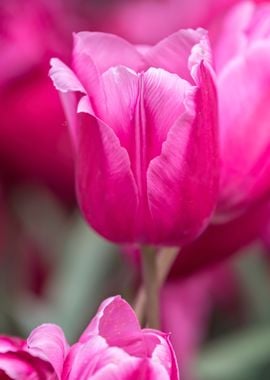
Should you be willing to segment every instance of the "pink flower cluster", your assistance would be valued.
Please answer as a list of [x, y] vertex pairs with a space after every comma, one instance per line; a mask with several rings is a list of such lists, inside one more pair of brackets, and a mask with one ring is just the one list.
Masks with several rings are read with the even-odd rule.
[[157, 380], [179, 380], [178, 371], [174, 353], [167, 335], [155, 330], [147, 329], [141, 329], [134, 313], [131, 308], [120, 296], [106, 299], [101, 305], [97, 313], [79, 339], [74, 345], [69, 346], [60, 327], [52, 324], [45, 324], [34, 329], [26, 341], [16, 338], [1, 336], [0, 341], [0, 379], [25, 380], [29, 379], [42, 380], [123, 380], [136, 380], [140, 379]]

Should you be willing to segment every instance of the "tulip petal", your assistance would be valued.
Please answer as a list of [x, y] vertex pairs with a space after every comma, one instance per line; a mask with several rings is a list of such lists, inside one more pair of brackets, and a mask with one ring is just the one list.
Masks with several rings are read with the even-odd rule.
[[217, 129], [217, 108], [216, 93], [211, 76], [202, 62], [198, 70], [198, 79], [202, 82], [190, 101], [186, 103], [187, 111], [180, 117], [169, 131], [167, 139], [163, 145], [161, 154], [150, 162], [147, 174], [148, 201], [153, 225], [153, 243], [163, 241], [163, 245], [178, 245], [180, 241], [184, 241], [195, 237], [199, 231], [203, 229], [215, 206], [218, 182]]
[[228, 15], [225, 19], [222, 26], [222, 32], [215, 47], [214, 44], [215, 52], [215, 62], [218, 73], [228, 61], [238, 54], [241, 54], [246, 49], [248, 42], [248, 34], [247, 32], [250, 28], [250, 23], [256, 7], [255, 3], [248, 1], [243, 1], [238, 4], [230, 11]]
[[133, 120], [138, 97], [139, 87], [139, 77], [135, 72], [122, 66], [118, 66], [110, 69], [102, 75], [102, 80], [106, 101], [106, 106], [102, 115], [98, 116], [113, 129], [120, 141], [122, 146], [126, 148], [129, 153], [134, 145]]
[[85, 342], [95, 333], [97, 333], [105, 339], [109, 346], [120, 347], [126, 352], [131, 355], [139, 357], [147, 356], [147, 351], [143, 339], [139, 323], [134, 312], [128, 303], [119, 296], [117, 296], [103, 302], [100, 307], [96, 316], [87, 328], [81, 337], [79, 342]]
[[168, 132], [175, 122], [185, 110], [184, 102], [187, 94], [193, 88], [188, 82], [176, 75], [169, 73], [162, 69], [150, 68], [143, 74], [143, 98], [144, 116], [146, 127], [146, 147], [142, 147], [142, 149], [147, 149], [147, 165], [152, 158], [160, 155], [163, 142], [166, 140]]
[[23, 349], [25, 345], [25, 341], [23, 339], [15, 337], [4, 336], [0, 336], [0, 353], [10, 352], [14, 352]]
[[81, 45], [76, 45], [77, 49], [73, 51], [73, 67], [76, 74], [86, 90], [88, 96], [92, 107], [94, 111], [97, 115], [101, 114], [105, 112], [104, 108], [105, 98], [103, 87], [99, 72], [91, 56], [82, 49], [81, 50], [77, 47]]
[[[81, 209], [89, 223], [102, 235], [110, 240], [120, 243], [134, 240], [134, 225], [136, 217], [138, 202], [137, 187], [130, 166], [130, 161], [127, 151], [121, 146], [118, 138], [110, 127], [102, 121], [87, 113], [80, 113], [81, 124], [79, 132], [79, 137], [77, 163], [77, 187], [78, 197]], [[124, 217], [122, 211], [125, 210]]]
[[150, 360], [141, 360], [139, 361], [129, 360], [125, 362], [122, 359], [119, 363], [110, 365], [101, 370], [95, 375], [93, 376], [93, 380], [136, 380], [140, 379], [145, 380], [177, 380], [177, 378], [170, 377], [168, 373], [163, 366], [157, 363], [153, 364]]
[[162, 68], [172, 73], [176, 73], [183, 78], [189, 80], [191, 79], [188, 63], [193, 48], [203, 40], [206, 42], [202, 45], [206, 48], [200, 50], [202, 56], [201, 59], [211, 60], [207, 37], [207, 32], [201, 28], [196, 30], [189, 29], [185, 30], [181, 30], [164, 39], [156, 45], [151, 48], [145, 53], [144, 58], [148, 65], [153, 67]]
[[61, 379], [64, 361], [69, 349], [69, 346], [66, 340], [63, 332], [61, 328], [56, 325], [50, 324], [44, 324], [34, 329], [27, 340], [28, 352], [32, 355], [50, 363], [54, 369], [59, 379]]
[[[14, 352], [0, 353], [0, 376], [1, 380], [8, 379], [16, 380], [41, 379], [45, 379], [58, 380], [56, 376], [50, 363], [46, 362], [39, 358], [32, 356], [26, 352], [20, 351]], [[4, 375], [2, 378], [2, 373]]]
[[222, 191], [221, 207], [226, 208], [228, 204], [235, 205], [261, 195], [269, 189], [270, 161], [270, 144], [269, 140], [270, 126], [270, 110], [269, 106], [270, 94], [270, 46], [269, 41], [261, 41], [253, 44], [243, 56], [239, 56], [229, 63], [220, 74], [218, 83], [220, 104], [220, 125], [222, 165], [221, 187]]
[[115, 297], [112, 303], [109, 304], [104, 311], [104, 313], [99, 322], [99, 334], [104, 337], [110, 346], [120, 347], [132, 356], [145, 356], [146, 354], [145, 348], [143, 345], [142, 335], [139, 323], [135, 314], [129, 304], [120, 297]]
[[86, 93], [85, 89], [73, 71], [61, 61], [58, 59], [54, 58], [50, 60], [51, 68], [49, 74], [56, 88], [59, 92], [61, 101], [63, 106], [68, 123], [72, 140], [75, 150], [77, 149], [77, 130], [78, 126], [77, 119], [77, 113], [78, 97], [76, 92]]
[[155, 363], [159, 363], [165, 367], [168, 373], [170, 373], [170, 380], [179, 380], [179, 373], [177, 361], [172, 345], [170, 341], [169, 336], [156, 330], [148, 329], [143, 329], [144, 337], [149, 339], [153, 336], [157, 337], [158, 335], [159, 342], [151, 353], [152, 358]]
[[[88, 341], [83, 344], [79, 343], [74, 345], [71, 350], [65, 363], [65, 367], [62, 379], [67, 380], [71, 378], [74, 380], [85, 380], [90, 378], [94, 380], [104, 379], [109, 380], [109, 379], [130, 380], [134, 379], [165, 380], [170, 379], [166, 370], [163, 365], [155, 361], [151, 364], [151, 359], [146, 358], [142, 359], [130, 355], [120, 348], [107, 346], [104, 339], [99, 336], [92, 336]], [[176, 378], [172, 378], [173, 380], [177, 380]]]
[[[88, 341], [83, 344], [77, 343], [72, 346], [66, 358], [61, 380], [67, 380], [71, 379], [76, 380], [87, 379], [95, 373], [98, 369], [102, 360], [105, 365], [105, 360], [103, 361], [104, 356], [108, 350], [108, 346], [103, 338], [99, 336], [91, 336]], [[113, 356], [109, 359], [113, 360]]]
[[140, 71], [144, 66], [143, 58], [133, 45], [120, 37], [110, 34], [98, 32], [81, 32], [74, 35], [74, 54], [76, 55], [78, 51], [86, 53], [93, 61], [99, 72], [102, 73], [113, 66], [123, 65], [135, 70], [136, 71]]
[[86, 92], [79, 80], [71, 69], [60, 60], [56, 58], [52, 58], [50, 61], [51, 68], [49, 72], [49, 76], [50, 76], [53, 82], [56, 89], [64, 93], [74, 91], [74, 92], [78, 91], [84, 93]]

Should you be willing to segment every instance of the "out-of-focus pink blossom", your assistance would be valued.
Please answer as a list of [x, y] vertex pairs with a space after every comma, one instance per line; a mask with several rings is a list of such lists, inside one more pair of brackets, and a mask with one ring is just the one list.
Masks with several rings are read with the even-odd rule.
[[269, 203], [262, 203], [257, 205], [253, 205], [249, 210], [232, 220], [222, 224], [214, 224], [208, 227], [204, 233], [200, 237], [190, 244], [181, 249], [181, 254], [178, 255], [170, 274], [170, 278], [188, 277], [196, 272], [209, 269], [218, 263], [227, 259], [242, 249], [261, 237], [269, 220]]
[[221, 181], [221, 195], [218, 209], [220, 213], [237, 210], [264, 195], [269, 194], [270, 186], [270, 94], [269, 90], [270, 82], [270, 3], [256, 4], [250, 1], [245, 1], [233, 8], [224, 20], [219, 39], [215, 47], [215, 61], [217, 69], [219, 101], [220, 141], [222, 166]]
[[73, 200], [73, 164], [69, 138], [65, 125], [65, 119], [60, 102], [53, 90], [47, 74], [51, 55], [56, 53], [63, 57], [67, 56], [71, 43], [71, 29], [70, 20], [61, 1], [30, 0], [25, 2], [14, 0], [2, 0], [0, 6], [0, 45], [1, 51], [0, 74], [0, 164], [1, 174], [6, 182], [30, 181], [48, 185], [66, 200]]
[[[115, 2], [113, 6], [111, 1], [108, 6], [104, 5], [103, 6], [89, 7], [89, 12], [102, 13], [99, 16], [97, 25], [93, 25], [100, 30], [117, 34], [125, 38], [134, 43], [144, 43], [151, 44], [156, 42], [181, 28], [209, 27], [213, 20], [224, 14], [227, 9], [239, 0], [141, 0], [124, 0]], [[97, 11], [100, 7], [100, 12]]]
[[27, 380], [26, 373], [36, 379], [75, 380], [89, 379], [98, 380], [111, 380], [115, 379], [122, 380], [179, 380], [178, 371], [175, 356], [167, 335], [156, 330], [148, 329], [141, 329], [134, 313], [129, 305], [119, 297], [112, 297], [102, 303], [96, 315], [84, 332], [77, 343], [70, 347], [67, 342], [61, 329], [55, 325], [45, 324], [33, 330], [26, 342], [6, 337], [0, 338], [0, 371], [13, 379]]
[[195, 357], [205, 333], [211, 305], [210, 303], [209, 280], [204, 274], [196, 277], [191, 277], [185, 281], [168, 281], [161, 290], [161, 306], [162, 328], [166, 331], [171, 331], [173, 345], [178, 362], [181, 363], [181, 377], [186, 380], [192, 380], [191, 364]]
[[56, 87], [61, 93], [76, 151], [77, 176], [77, 191], [81, 208], [90, 225], [106, 238], [119, 243], [134, 242], [152, 244], [177, 245], [195, 237], [205, 228], [216, 203], [218, 176], [216, 93], [211, 72], [211, 54], [206, 33], [203, 29], [193, 30], [178, 31], [153, 47], [136, 47], [121, 38], [108, 34], [81, 32], [74, 36], [73, 64], [72, 70], [58, 59], [53, 59], [50, 74]]
[[239, 285], [233, 272], [231, 266], [222, 264], [221, 266], [217, 266], [213, 269], [198, 274], [192, 275], [185, 279], [176, 279], [167, 281], [164, 285], [161, 291], [161, 305], [162, 327], [165, 331], [172, 331], [171, 339], [178, 362], [181, 363], [181, 377], [186, 380], [193, 380], [196, 378], [194, 368], [194, 363], [199, 352], [200, 347], [208, 332], [209, 319], [214, 307], [217, 307], [224, 312], [229, 313], [238, 314], [239, 310]]

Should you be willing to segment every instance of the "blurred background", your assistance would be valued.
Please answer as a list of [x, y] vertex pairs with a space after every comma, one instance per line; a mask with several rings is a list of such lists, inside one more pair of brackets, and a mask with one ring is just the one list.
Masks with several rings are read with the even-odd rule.
[[[133, 43], [150, 44], [181, 28], [202, 26], [208, 28], [214, 44], [224, 16], [237, 1], [231, 0], [0, 0], [0, 281], [0, 333], [25, 336], [38, 324], [48, 321], [61, 324], [70, 342], [75, 341], [94, 313], [101, 300], [110, 295], [121, 294], [132, 303], [140, 277], [135, 250], [131, 247], [119, 248], [98, 237], [82, 220], [76, 202], [74, 187], [74, 165], [67, 125], [58, 96], [48, 76], [50, 58], [56, 56], [68, 63], [71, 59], [72, 31], [95, 30], [119, 34]], [[229, 221], [211, 225], [195, 242], [182, 248], [161, 294], [162, 330], [172, 332], [172, 339], [180, 365], [181, 380], [257, 380], [270, 378], [270, 212], [268, 199], [264, 197]]]

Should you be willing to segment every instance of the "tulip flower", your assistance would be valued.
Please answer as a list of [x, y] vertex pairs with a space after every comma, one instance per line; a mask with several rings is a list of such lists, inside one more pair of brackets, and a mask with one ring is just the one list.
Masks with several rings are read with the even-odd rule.
[[258, 4], [246, 1], [233, 8], [224, 21], [220, 38], [215, 48], [215, 58], [217, 69], [217, 78], [219, 97], [220, 141], [221, 151], [221, 190], [219, 206], [219, 213], [229, 213], [236, 212], [269, 193], [270, 177], [270, 110], [269, 106], [270, 98], [269, 86], [270, 82], [270, 3]]
[[269, 203], [264, 202], [251, 206], [237, 217], [229, 220], [225, 223], [218, 223], [210, 225], [201, 236], [190, 244], [182, 248], [181, 253], [177, 256], [169, 276], [174, 278], [185, 277], [189, 277], [195, 273], [207, 270], [217, 264], [223, 262], [244, 249], [262, 237], [266, 239], [267, 233], [267, 227], [269, 223]]
[[4, 336], [0, 336], [0, 378], [6, 380], [10, 379], [10, 380], [45, 379], [43, 380], [56, 379], [53, 367], [47, 361], [42, 359], [37, 356], [31, 355], [28, 351], [27, 342], [19, 338], [16, 338]]
[[23, 380], [31, 377], [36, 379], [75, 380], [87, 379], [92, 380], [108, 380], [112, 379], [127, 380], [139, 379], [144, 380], [179, 380], [178, 371], [175, 356], [167, 335], [158, 331], [149, 329], [141, 329], [134, 313], [129, 305], [120, 297], [112, 297], [102, 303], [96, 315], [84, 332], [77, 343], [70, 347], [67, 342], [62, 331], [58, 326], [50, 324], [44, 324], [33, 330], [26, 342], [18, 339], [6, 337], [0, 338], [0, 375], [6, 375], [6, 378]]
[[201, 273], [194, 274], [185, 279], [181, 278], [167, 281], [164, 286], [161, 293], [162, 315], [162, 328], [173, 333], [171, 338], [175, 353], [179, 363], [181, 363], [181, 378], [188, 380], [200, 378], [201, 373], [196, 373], [196, 365], [194, 365], [199, 355], [209, 327], [209, 323], [215, 312], [219, 311], [223, 317], [228, 316], [232, 313], [236, 321], [241, 315], [241, 302], [239, 302], [241, 293], [241, 286], [239, 286], [239, 280], [236, 275], [234, 267], [231, 262], [213, 267]]
[[50, 75], [63, 100], [75, 149], [77, 192], [81, 209], [90, 225], [104, 237], [118, 243], [136, 243], [158, 245], [178, 245], [196, 237], [206, 226], [215, 206], [217, 196], [219, 163], [217, 151], [217, 104], [215, 87], [212, 74], [211, 55], [206, 32], [202, 29], [178, 31], [153, 47], [137, 47], [114, 35], [99, 33], [82, 32], [74, 35], [73, 64], [71, 69], [58, 59], [52, 59]]
[[122, 0], [114, 2], [104, 3], [100, 7], [100, 3], [85, 3], [85, 12], [89, 11], [89, 17], [94, 14], [96, 17], [96, 22], [92, 22], [92, 27], [100, 31], [114, 33], [121, 36], [134, 43], [142, 44], [149, 43], [156, 43], [156, 42], [181, 28], [190, 28], [203, 27], [207, 29], [214, 19], [216, 19], [223, 15], [226, 10], [235, 3], [241, 0], [143, 0]]
[[29, 0], [25, 2], [14, 0], [2, 0], [0, 7], [0, 45], [1, 51], [0, 74], [0, 170], [5, 182], [12, 184], [30, 182], [36, 184], [46, 185], [64, 200], [70, 203], [74, 201], [73, 176], [73, 163], [69, 136], [64, 125], [65, 118], [59, 99], [52, 89], [51, 83], [47, 75], [49, 67], [49, 57], [56, 52], [62, 56], [66, 56], [69, 50], [71, 25], [65, 7], [61, 7], [58, 1]]

